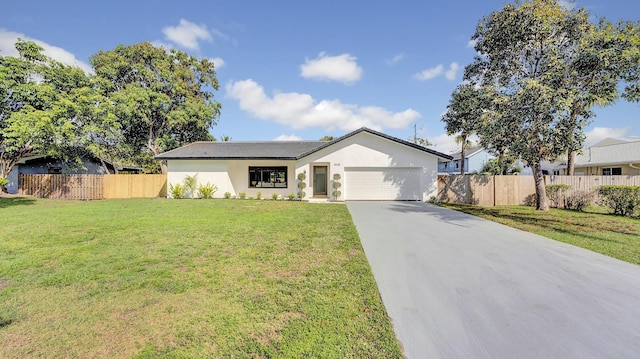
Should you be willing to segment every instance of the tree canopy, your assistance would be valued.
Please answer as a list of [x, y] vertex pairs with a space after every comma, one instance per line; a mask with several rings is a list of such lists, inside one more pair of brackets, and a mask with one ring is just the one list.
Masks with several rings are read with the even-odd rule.
[[0, 177], [6, 178], [13, 167], [22, 159], [36, 154], [55, 156], [67, 159], [75, 159], [84, 150], [85, 140], [85, 126], [92, 121], [91, 112], [95, 105], [90, 86], [90, 81], [86, 74], [79, 69], [56, 62], [43, 55], [43, 49], [35, 43], [26, 41], [17, 41], [16, 46], [19, 57], [4, 56], [0, 58]]
[[[209, 132], [210, 127], [215, 125], [221, 109], [221, 104], [214, 100], [213, 90], [218, 90], [219, 86], [216, 76], [213, 62], [206, 59], [198, 59], [181, 51], [173, 50], [167, 51], [147, 42], [128, 46], [121, 45], [110, 51], [100, 51], [91, 58], [100, 92], [111, 101], [112, 106], [111, 113], [118, 119], [125, 146], [137, 157], [137, 161], [148, 167], [154, 167], [153, 156], [194, 141], [211, 139]], [[161, 167], [164, 173], [167, 168]]]
[[117, 165], [133, 165], [143, 167], [150, 173], [163, 169], [152, 157], [158, 154], [196, 140], [211, 140], [210, 130], [220, 115], [221, 105], [214, 98], [214, 93], [219, 87], [213, 63], [206, 59], [198, 59], [181, 51], [160, 49], [146, 42], [125, 47], [121, 45], [110, 51], [100, 51], [90, 59], [95, 74], [86, 74], [81, 69], [62, 64], [45, 56], [42, 48], [33, 42], [20, 40], [15, 44], [19, 56], [0, 56], [0, 178], [6, 178], [18, 161], [34, 154], [53, 156], [80, 164], [80, 157], [92, 156], [100, 160], [105, 167], [107, 162]]
[[475, 131], [479, 133], [481, 144], [501, 154], [507, 151], [512, 155], [523, 160], [532, 168], [536, 184], [537, 209], [547, 210], [541, 162], [581, 149], [584, 139], [584, 128], [592, 115], [591, 108], [595, 105], [611, 104], [618, 96], [617, 87], [621, 79], [628, 82], [623, 95], [634, 99], [634, 83], [638, 69], [637, 44], [633, 50], [624, 49], [633, 43], [638, 27], [624, 23], [616, 27], [603, 20], [596, 24], [590, 22], [590, 14], [584, 9], [567, 9], [556, 0], [532, 0], [505, 5], [502, 10], [491, 13], [480, 21], [474, 35], [476, 55], [473, 62], [465, 68], [465, 83], [454, 93], [450, 106], [464, 104], [474, 109], [468, 110], [476, 121], [469, 124], [460, 121], [460, 110], [443, 117], [449, 133]]

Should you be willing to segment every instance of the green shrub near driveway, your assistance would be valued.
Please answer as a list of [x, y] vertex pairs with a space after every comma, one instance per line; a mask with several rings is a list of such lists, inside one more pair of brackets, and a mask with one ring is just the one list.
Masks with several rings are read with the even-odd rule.
[[612, 210], [613, 214], [624, 216], [632, 216], [637, 207], [640, 206], [640, 186], [634, 186], [608, 185], [606, 186], [600, 186], [598, 190], [601, 199], [601, 203]]

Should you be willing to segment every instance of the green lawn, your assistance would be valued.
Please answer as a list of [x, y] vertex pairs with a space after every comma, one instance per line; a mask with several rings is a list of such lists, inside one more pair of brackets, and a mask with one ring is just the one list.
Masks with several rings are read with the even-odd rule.
[[478, 206], [451, 204], [442, 204], [442, 206], [471, 214], [526, 231], [538, 234], [552, 239], [571, 244], [629, 262], [640, 265], [640, 220], [635, 218], [620, 217], [604, 213], [602, 208], [593, 208], [586, 212], [552, 209], [548, 212], [536, 211], [534, 207], [514, 206], [482, 207]]
[[315, 205], [299, 202], [236, 200], [175, 200], [155, 199], [94, 201], [88, 202], [0, 198], [0, 357], [95, 357], [176, 358], [180, 357], [287, 358], [398, 358], [402, 355], [348, 211], [344, 205]]

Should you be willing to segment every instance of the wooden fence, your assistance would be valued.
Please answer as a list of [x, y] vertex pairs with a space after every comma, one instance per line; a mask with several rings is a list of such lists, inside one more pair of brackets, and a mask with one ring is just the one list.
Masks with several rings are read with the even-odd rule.
[[116, 175], [105, 175], [103, 181], [105, 199], [120, 198], [139, 198], [162, 197], [166, 197], [167, 189], [167, 176], [164, 174], [147, 174], [143, 175], [137, 174], [120, 174]]
[[[443, 202], [480, 205], [485, 206], [512, 205], [521, 205], [530, 201], [535, 193], [535, 183], [532, 176], [481, 176], [473, 175], [457, 176], [438, 176], [438, 193], [437, 200]], [[640, 176], [545, 176], [545, 184], [566, 184], [572, 186], [566, 195], [572, 195], [578, 192], [589, 193], [594, 203], [599, 200], [597, 188], [602, 185], [619, 185], [640, 186]]]
[[166, 175], [88, 175], [84, 174], [78, 175], [52, 174], [20, 174], [18, 179], [19, 195], [58, 199], [81, 200], [120, 198], [153, 197], [166, 197]]
[[467, 175], [463, 176], [438, 176], [438, 201], [465, 204], [473, 204], [483, 206], [516, 205], [525, 203], [528, 197], [535, 193], [535, 184], [532, 176], [488, 176]]

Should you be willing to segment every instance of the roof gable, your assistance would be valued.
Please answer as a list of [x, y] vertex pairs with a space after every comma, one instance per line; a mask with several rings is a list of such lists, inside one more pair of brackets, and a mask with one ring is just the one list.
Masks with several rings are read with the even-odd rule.
[[310, 155], [322, 149], [329, 147], [346, 139], [356, 135], [360, 133], [366, 133], [386, 139], [414, 149], [434, 155], [441, 158], [451, 160], [452, 158], [451, 156], [401, 139], [391, 136], [385, 134], [365, 127], [363, 127], [345, 135], [334, 140], [324, 143], [316, 148], [309, 151], [309, 152], [303, 154], [298, 158], [302, 158]]

